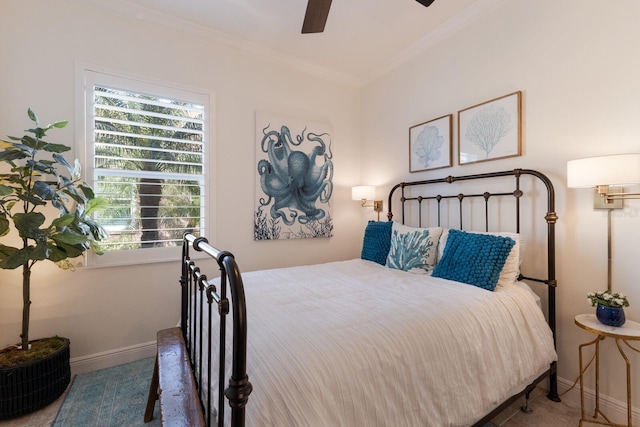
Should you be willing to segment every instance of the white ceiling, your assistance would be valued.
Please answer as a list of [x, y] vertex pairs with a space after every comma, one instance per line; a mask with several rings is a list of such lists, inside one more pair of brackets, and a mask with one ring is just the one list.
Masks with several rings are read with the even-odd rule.
[[291, 64], [336, 80], [358, 85], [373, 79], [469, 23], [503, 0], [436, 0], [428, 9], [414, 0], [333, 0], [324, 33], [300, 34], [307, 0], [80, 0], [121, 13], [132, 14], [138, 19], [161, 23], [206, 36], [218, 42], [260, 55], [277, 62]]

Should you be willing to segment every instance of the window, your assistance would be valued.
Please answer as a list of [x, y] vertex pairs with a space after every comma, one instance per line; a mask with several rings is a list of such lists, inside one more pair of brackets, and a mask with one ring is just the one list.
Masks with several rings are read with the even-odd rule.
[[204, 235], [206, 226], [207, 173], [206, 169], [208, 96], [89, 71], [85, 71], [85, 85], [87, 125], [85, 151], [86, 178], [92, 185], [97, 196], [107, 199], [108, 207], [98, 213], [96, 218], [109, 233], [109, 238], [100, 244], [106, 255], [91, 258], [90, 264], [116, 264], [146, 260], [176, 259], [180, 251], [168, 249], [181, 246], [183, 233], [188, 232]]

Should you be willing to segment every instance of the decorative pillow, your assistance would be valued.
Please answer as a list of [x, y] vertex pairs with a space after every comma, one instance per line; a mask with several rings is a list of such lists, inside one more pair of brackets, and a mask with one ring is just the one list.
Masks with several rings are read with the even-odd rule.
[[382, 265], [385, 265], [390, 246], [392, 223], [391, 221], [376, 221], [370, 220], [365, 229], [362, 249], [361, 254], [361, 259], [373, 261]]
[[528, 238], [526, 235], [520, 234], [519, 235], [518, 234], [519, 238], [518, 244], [519, 248], [518, 252], [519, 254], [518, 267], [520, 267], [521, 266], [524, 259], [524, 256], [528, 242]]
[[[525, 236], [517, 233], [507, 232], [472, 232], [478, 234], [485, 234], [512, 238], [515, 243], [510, 252], [500, 273], [498, 285], [502, 286], [514, 283], [519, 275], [521, 262], [524, 258], [524, 250], [526, 246], [526, 240]], [[438, 246], [438, 262], [442, 257], [446, 245], [449, 229], [443, 229]]]
[[391, 268], [422, 273], [430, 273], [433, 269], [435, 265], [437, 252], [437, 246], [442, 229], [441, 227], [423, 228], [418, 228], [406, 226], [397, 222], [393, 222], [391, 234], [391, 243], [389, 253], [386, 260], [386, 266]]
[[489, 234], [471, 233], [450, 229], [448, 235], [442, 259], [437, 264], [432, 275], [438, 277], [469, 284], [485, 289], [494, 291], [505, 262], [516, 242], [511, 238]]

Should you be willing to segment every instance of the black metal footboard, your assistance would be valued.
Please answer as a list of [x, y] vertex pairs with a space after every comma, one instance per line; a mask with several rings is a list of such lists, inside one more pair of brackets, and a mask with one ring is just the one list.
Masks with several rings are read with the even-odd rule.
[[[217, 425], [222, 427], [225, 419], [225, 396], [228, 400], [231, 411], [231, 426], [245, 426], [245, 409], [252, 386], [248, 379], [246, 368], [247, 328], [245, 296], [242, 279], [234, 257], [231, 253], [219, 250], [209, 244], [205, 237], [198, 237], [186, 233], [183, 240], [181, 286], [181, 328], [185, 339], [200, 400], [208, 426]], [[213, 284], [190, 257], [190, 248], [207, 254], [216, 261], [220, 269], [220, 279]], [[231, 373], [228, 383], [225, 377], [227, 315], [232, 310], [232, 350]], [[215, 349], [213, 341], [216, 334], [212, 329], [219, 327], [219, 332], [217, 373], [213, 373], [216, 361], [211, 359]], [[211, 397], [215, 384], [218, 389], [218, 402], [214, 404]], [[213, 310], [215, 304], [220, 319], [215, 319]], [[227, 286], [231, 294], [231, 305], [227, 296]]]

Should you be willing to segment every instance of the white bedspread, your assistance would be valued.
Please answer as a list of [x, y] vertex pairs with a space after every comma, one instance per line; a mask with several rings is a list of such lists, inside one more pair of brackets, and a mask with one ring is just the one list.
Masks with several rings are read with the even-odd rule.
[[507, 398], [516, 388], [530, 383], [556, 359], [552, 335], [536, 302], [529, 291], [518, 286], [499, 287], [493, 292], [460, 283], [389, 269], [373, 262], [358, 259], [319, 265], [243, 273], [248, 311], [248, 375], [253, 387], [247, 406], [247, 426], [422, 426], [469, 426]]

